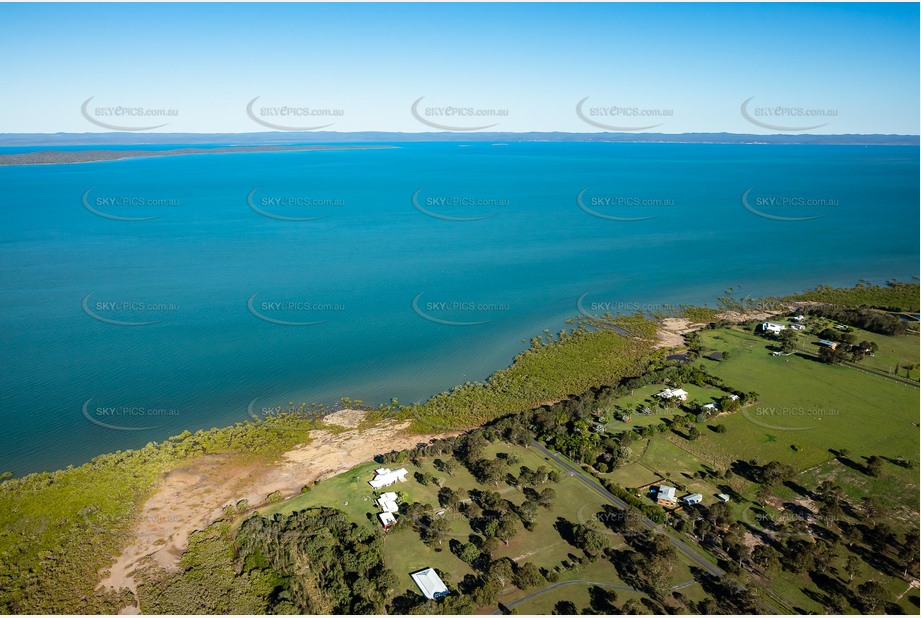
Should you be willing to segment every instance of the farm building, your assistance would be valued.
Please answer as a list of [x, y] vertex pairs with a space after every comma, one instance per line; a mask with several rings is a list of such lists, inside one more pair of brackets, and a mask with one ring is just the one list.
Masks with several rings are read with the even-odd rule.
[[429, 567], [428, 568], [409, 574], [422, 593], [427, 599], [436, 599], [449, 594], [449, 590], [433, 568]]
[[408, 473], [405, 468], [401, 468], [392, 471], [387, 468], [379, 468], [375, 471], [376, 475], [375, 478], [368, 483], [375, 489], [379, 489], [393, 484], [398, 481], [405, 481], [406, 476]]
[[671, 399], [676, 398], [683, 401], [687, 399], [688, 394], [685, 390], [681, 389], [671, 389], [667, 388], [656, 394], [656, 396], [665, 399]]
[[392, 525], [396, 523], [396, 519], [392, 512], [383, 512], [378, 514], [378, 517], [384, 529], [389, 529]]
[[386, 492], [379, 497], [377, 503], [384, 512], [393, 513], [398, 512], [399, 508], [396, 502], [398, 496], [393, 492]]
[[657, 501], [659, 505], [672, 506], [676, 504], [676, 489], [673, 487], [665, 485], [660, 485], [657, 492]]
[[702, 502], [703, 496], [698, 493], [693, 493], [695, 494], [690, 494], [681, 498], [682, 502], [687, 505], [693, 505], [698, 504]]

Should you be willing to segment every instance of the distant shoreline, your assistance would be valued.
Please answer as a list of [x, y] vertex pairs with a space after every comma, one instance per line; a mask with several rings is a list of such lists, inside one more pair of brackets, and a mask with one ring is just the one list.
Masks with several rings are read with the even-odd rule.
[[667, 133], [638, 132], [599, 132], [587, 133], [554, 131], [506, 132], [471, 131], [463, 132], [399, 132], [377, 131], [341, 132], [333, 131], [312, 131], [266, 132], [243, 133], [203, 133], [181, 132], [160, 133], [116, 132], [82, 133], [0, 133], [0, 147], [55, 148], [59, 147], [106, 148], [121, 146], [144, 148], [154, 145], [193, 146], [204, 144], [215, 146], [318, 145], [366, 145], [404, 143], [493, 143], [497, 142], [516, 143], [702, 144], [837, 145], [909, 146], [921, 146], [921, 136], [902, 134], [869, 134], [747, 133], [707, 132]]
[[333, 150], [380, 149], [398, 148], [397, 146], [383, 145], [309, 145], [301, 146], [279, 145], [264, 145], [262, 146], [224, 146], [213, 148], [182, 148], [167, 150], [112, 150], [108, 149], [69, 151], [47, 150], [16, 154], [0, 155], [0, 166], [73, 164], [141, 158], [194, 155], [199, 154], [220, 154]]

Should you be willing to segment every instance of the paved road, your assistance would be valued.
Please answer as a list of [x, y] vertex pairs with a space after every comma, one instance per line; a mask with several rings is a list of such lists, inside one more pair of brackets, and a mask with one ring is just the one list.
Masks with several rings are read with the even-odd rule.
[[[509, 609], [558, 588], [571, 585], [577, 585], [596, 586], [607, 589], [628, 592], [639, 592], [631, 587], [607, 583], [584, 580], [570, 580], [572, 581], [559, 582], [548, 585], [536, 591], [530, 593], [516, 600], [503, 605]], [[681, 584], [671, 587], [670, 590], [675, 591], [697, 584], [696, 580], [690, 580]], [[499, 615], [503, 612], [498, 609], [492, 612], [493, 615]]]
[[[572, 465], [557, 453], [548, 449], [535, 440], [531, 443], [536, 449], [557, 463], [572, 476], [614, 505], [622, 509], [627, 509], [629, 505], [606, 489], [601, 486], [591, 477], [579, 468]], [[723, 577], [726, 572], [710, 562], [695, 548], [663, 531], [662, 527], [645, 517], [640, 520], [646, 528], [654, 532], [664, 534], [672, 545], [695, 564], [707, 572], [717, 577]], [[770, 603], [762, 601], [761, 606], [770, 614], [780, 614]], [[692, 581], [676, 586], [673, 590], [697, 583]], [[533, 594], [547, 592], [546, 588]], [[523, 597], [520, 601], [528, 597]]]
[[[593, 491], [598, 494], [617, 507], [625, 510], [630, 508], [628, 504], [601, 486], [592, 478], [579, 468], [573, 466], [555, 452], [548, 449], [536, 441], [531, 442], [540, 452], [549, 457], [576, 478]], [[675, 549], [692, 561], [693, 563], [716, 577], [724, 576], [725, 572], [701, 555], [697, 550], [686, 543], [662, 531], [660, 527], [649, 519], [644, 517], [640, 520], [644, 527], [654, 532], [665, 534], [668, 539]]]

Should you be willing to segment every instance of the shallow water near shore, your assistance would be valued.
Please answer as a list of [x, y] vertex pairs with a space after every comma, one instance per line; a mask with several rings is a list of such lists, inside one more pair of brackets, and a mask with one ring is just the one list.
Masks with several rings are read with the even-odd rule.
[[1, 469], [21, 473], [82, 463], [99, 453], [141, 446], [187, 430], [226, 425], [305, 401], [333, 402], [343, 395], [369, 403], [416, 401], [502, 368], [545, 328], [556, 331], [581, 311], [656, 309], [683, 303], [711, 303], [729, 287], [737, 296], [788, 293], [821, 284], [852, 285], [858, 280], [908, 279], [918, 274], [918, 152], [910, 147], [652, 144], [528, 143], [497, 146], [480, 143], [401, 143], [392, 149], [197, 155], [80, 164], [0, 168], [4, 225], [0, 234], [0, 309], [3, 317]]

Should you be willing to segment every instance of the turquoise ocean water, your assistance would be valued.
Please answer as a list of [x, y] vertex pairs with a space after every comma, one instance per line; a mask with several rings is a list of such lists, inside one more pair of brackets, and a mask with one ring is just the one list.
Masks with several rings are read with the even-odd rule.
[[421, 400], [461, 382], [483, 379], [506, 364], [546, 327], [556, 331], [581, 310], [589, 312], [713, 301], [731, 286], [739, 296], [792, 292], [822, 283], [851, 285], [861, 278], [879, 281], [918, 276], [918, 150], [910, 147], [548, 143], [509, 144], [401, 143], [397, 148], [280, 153], [192, 155], [70, 165], [0, 167], [0, 338], [1, 468], [18, 474], [84, 462], [96, 454], [143, 445], [191, 429], [227, 425], [292, 401], [332, 402], [345, 395], [372, 403]]

